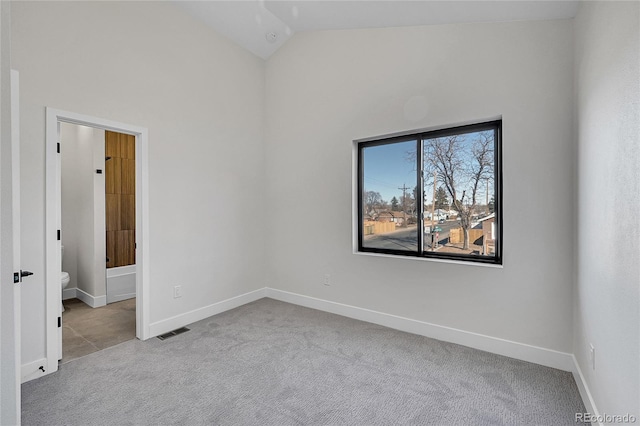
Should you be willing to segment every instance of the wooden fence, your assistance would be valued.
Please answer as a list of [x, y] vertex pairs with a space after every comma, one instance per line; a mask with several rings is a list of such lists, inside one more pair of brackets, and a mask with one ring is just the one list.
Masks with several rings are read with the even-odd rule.
[[381, 234], [389, 233], [390, 232], [395, 231], [397, 225], [393, 222], [386, 222], [368, 221], [364, 221], [364, 235]]
[[[455, 244], [462, 244], [464, 241], [464, 232], [462, 227], [457, 228], [450, 229], [450, 243]], [[471, 245], [475, 241], [483, 236], [483, 232], [482, 229], [469, 229], [469, 241]]]

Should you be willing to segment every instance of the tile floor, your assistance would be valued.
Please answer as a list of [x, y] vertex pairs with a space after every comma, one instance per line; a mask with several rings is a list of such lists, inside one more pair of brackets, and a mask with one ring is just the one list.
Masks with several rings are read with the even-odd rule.
[[92, 308], [78, 299], [70, 299], [62, 301], [65, 308], [62, 318], [63, 351], [62, 364], [100, 350], [135, 338], [136, 317], [135, 312], [135, 298], [109, 304], [99, 308]]

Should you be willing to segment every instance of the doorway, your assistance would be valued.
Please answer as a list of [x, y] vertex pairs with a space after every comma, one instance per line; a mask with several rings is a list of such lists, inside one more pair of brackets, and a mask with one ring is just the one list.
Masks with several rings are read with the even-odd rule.
[[76, 124], [60, 122], [61, 195], [61, 212], [62, 312], [62, 364], [75, 359], [134, 338], [136, 325], [135, 310], [136, 283], [135, 276], [135, 136]]
[[[135, 189], [135, 199], [133, 209], [135, 213], [135, 237], [132, 242], [136, 265], [131, 265], [135, 273], [135, 336], [144, 341], [149, 335], [149, 321], [148, 294], [149, 288], [148, 255], [148, 164], [147, 129], [140, 127], [70, 112], [47, 108], [46, 113], [46, 277], [47, 342], [46, 351], [48, 373], [58, 370], [58, 360], [62, 358], [62, 289], [61, 280], [62, 262], [61, 253], [63, 237], [61, 176], [62, 178], [61, 152], [64, 142], [60, 140], [62, 123], [80, 125], [100, 132], [114, 132], [132, 137], [133, 160], [135, 164], [135, 171], [130, 183]], [[97, 304], [105, 305], [107, 297], [104, 293], [104, 299], [89, 299]], [[105, 168], [94, 167], [94, 173], [99, 174], [104, 172]], [[106, 234], [103, 229], [102, 237], [105, 243], [102, 247], [106, 250]], [[107, 256], [101, 258], [103, 266]], [[102, 153], [103, 160], [107, 157]]]

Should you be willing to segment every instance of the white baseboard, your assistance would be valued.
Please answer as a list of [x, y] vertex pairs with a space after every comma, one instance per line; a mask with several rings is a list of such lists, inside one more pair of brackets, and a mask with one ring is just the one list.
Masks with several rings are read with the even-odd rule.
[[77, 296], [77, 288], [73, 287], [75, 288], [69, 288], [63, 289], [62, 294], [62, 300], [66, 300], [74, 298], [78, 297]]
[[[33, 380], [42, 376], [49, 373], [46, 371], [47, 367], [47, 359], [43, 358], [23, 365], [21, 367], [21, 383], [24, 383], [28, 381]], [[41, 366], [45, 371], [41, 370]]]
[[135, 291], [134, 293], [124, 294], [120, 294], [112, 296], [109, 297], [108, 303], [113, 303], [137, 297]]
[[565, 371], [572, 372], [574, 368], [573, 355], [571, 354], [503, 339], [457, 329], [366, 309], [284, 291], [266, 287], [266, 297], [339, 315], [380, 325], [399, 330], [465, 346]]
[[101, 296], [95, 297], [78, 288], [76, 291], [76, 296], [77, 298], [93, 308], [101, 307], [106, 305], [106, 296]]
[[265, 297], [267, 289], [264, 288], [234, 297], [197, 309], [163, 320], [150, 324], [149, 331], [149, 336], [154, 337], [209, 317], [229, 310], [260, 299]]
[[[599, 416], [599, 412], [596, 406], [591, 393], [588, 386], [584, 375], [583, 374], [575, 356], [576, 355], [572, 355], [573, 367], [572, 371], [574, 379], [577, 385], [580, 395], [585, 406], [586, 412], [591, 414], [595, 416]], [[597, 424], [602, 425], [602, 422]]]
[[[62, 300], [66, 300], [70, 299], [77, 298], [90, 306], [95, 308], [107, 305], [106, 304], [106, 296], [93, 297], [84, 291], [77, 288], [68, 288], [63, 290], [62, 296]], [[108, 303], [112, 303], [136, 297], [135, 292], [130, 294], [124, 294], [113, 296], [113, 300]]]

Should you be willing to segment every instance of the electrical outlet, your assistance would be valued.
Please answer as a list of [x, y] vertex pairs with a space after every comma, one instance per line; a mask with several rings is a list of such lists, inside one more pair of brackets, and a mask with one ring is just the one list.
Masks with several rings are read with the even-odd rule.
[[590, 356], [591, 360], [592, 368], [594, 371], [596, 369], [595, 356], [595, 349], [594, 345], [590, 343], [589, 345], [590, 351]]
[[330, 286], [331, 284], [331, 277], [328, 273], [324, 275], [324, 280], [323, 282], [325, 286]]
[[175, 286], [174, 287], [174, 298], [178, 298], [182, 297], [182, 289], [181, 285], [177, 285]]

